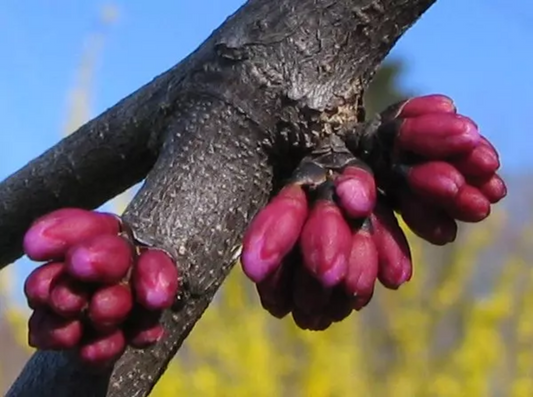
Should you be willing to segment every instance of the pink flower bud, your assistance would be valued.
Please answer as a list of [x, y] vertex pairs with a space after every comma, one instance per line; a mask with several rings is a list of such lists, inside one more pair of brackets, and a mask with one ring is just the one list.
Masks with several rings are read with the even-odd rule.
[[102, 367], [106, 367], [115, 363], [125, 351], [126, 343], [124, 336], [121, 330], [117, 330], [112, 333], [101, 335], [96, 335], [87, 342], [82, 345], [79, 351], [79, 356], [82, 362], [91, 366]]
[[312, 210], [303, 228], [300, 243], [304, 266], [308, 268], [311, 274], [321, 281], [324, 286], [329, 287], [336, 285], [343, 279], [346, 273], [348, 258], [351, 246], [351, 231], [340, 210], [334, 203], [324, 200], [318, 200]]
[[335, 192], [338, 198], [340, 205], [350, 217], [357, 219], [369, 216], [374, 207], [376, 199], [376, 188], [374, 178], [372, 174], [366, 170], [355, 166], [349, 166], [343, 172], [335, 181]]
[[485, 197], [479, 189], [469, 185], [464, 185], [457, 195], [453, 204], [448, 209], [449, 214], [458, 220], [465, 222], [473, 222], [471, 223], [479, 222], [489, 216], [491, 209], [489, 200]]
[[89, 294], [88, 286], [73, 279], [66, 274], [62, 274], [52, 283], [50, 292], [49, 303], [51, 309], [59, 315], [66, 318], [72, 318], [80, 316], [83, 310], [87, 307]]
[[31, 259], [37, 261], [44, 261], [58, 259], [62, 259], [67, 251], [70, 247], [96, 235], [107, 234], [117, 234], [120, 229], [120, 224], [117, 218], [109, 214], [95, 212], [74, 208], [65, 208], [52, 212], [37, 219], [25, 234], [23, 244], [25, 254]]
[[75, 278], [87, 282], [96, 282], [108, 284], [113, 284], [118, 282], [125, 277], [132, 263], [132, 248], [128, 242], [123, 238], [117, 235], [99, 235], [86, 240], [72, 247], [66, 254], [66, 269], [69, 274]]
[[279, 267], [283, 258], [295, 246], [308, 213], [307, 199], [305, 193], [299, 185], [288, 185], [279, 192], [277, 196], [254, 217], [245, 234], [243, 241], [243, 248], [241, 260], [244, 273], [253, 281], [257, 283], [262, 281]]
[[290, 262], [294, 256], [290, 255], [284, 259], [283, 264], [274, 271], [274, 273], [270, 274], [262, 281], [256, 284], [257, 291], [263, 308], [269, 312], [273, 316], [277, 318], [282, 318], [288, 314], [292, 308], [292, 285], [294, 264]]
[[372, 224], [374, 229], [373, 237], [378, 253], [379, 264], [378, 271], [378, 279], [386, 288], [395, 289], [411, 279], [412, 273], [412, 268], [411, 255], [409, 245], [404, 233], [400, 227], [392, 210], [383, 204], [378, 204], [371, 217]]
[[418, 236], [435, 245], [443, 245], [455, 241], [458, 227], [454, 219], [441, 209], [428, 204], [412, 193], [406, 192], [402, 194], [400, 202], [400, 210], [403, 219], [409, 228]]
[[459, 171], [447, 162], [437, 161], [432, 161], [413, 166], [407, 173], [407, 181], [413, 192], [433, 203], [445, 205], [451, 203], [461, 188], [465, 184], [465, 180]]
[[139, 349], [143, 349], [153, 345], [160, 341], [165, 335], [165, 331], [164, 327], [160, 324], [155, 324], [150, 327], [151, 328], [137, 329], [137, 332], [131, 336], [128, 342], [131, 346]]
[[498, 152], [494, 146], [485, 136], [481, 135], [481, 141], [480, 143], [489, 148], [493, 155], [497, 157], [498, 162], [499, 164], [499, 156]]
[[31, 314], [28, 324], [28, 342], [29, 346], [39, 349], [46, 350], [57, 350], [70, 349], [76, 346], [81, 340], [83, 330], [80, 320], [69, 320], [62, 318], [55, 314], [43, 308], [39, 308]]
[[118, 284], [101, 288], [94, 293], [89, 304], [88, 315], [95, 329], [105, 331], [114, 329], [125, 320], [131, 311], [133, 306], [133, 298], [129, 285]]
[[429, 95], [421, 96], [411, 98], [405, 101], [400, 110], [398, 117], [405, 118], [417, 117], [429, 113], [456, 113], [456, 108], [452, 99], [444, 95], [436, 94]]
[[141, 253], [136, 264], [133, 266], [132, 279], [133, 286], [137, 301], [146, 308], [152, 310], [161, 310], [169, 308], [175, 300], [179, 285], [177, 269], [173, 261], [167, 254], [162, 251], [150, 249]]
[[353, 310], [351, 298], [347, 295], [342, 285], [338, 285], [332, 289], [331, 297], [325, 309], [325, 316], [330, 319], [334, 322], [339, 322], [343, 320], [349, 316]]
[[348, 264], [348, 269], [346, 277], [344, 281], [344, 287], [348, 295], [354, 298], [358, 301], [362, 301], [367, 302], [367, 298], [373, 295], [374, 288], [378, 273], [378, 252], [372, 234], [365, 226], [355, 231], [352, 237], [352, 242], [351, 251]]
[[161, 315], [161, 311], [150, 311], [136, 304], [124, 327], [124, 331], [128, 344], [135, 348], [142, 349], [151, 346], [155, 344], [164, 337], [165, 331], [163, 327], [160, 323]]
[[496, 151], [488, 144], [486, 140], [481, 140], [479, 145], [470, 152], [463, 155], [458, 158], [453, 160], [452, 163], [456, 169], [466, 176], [479, 177], [485, 177], [494, 174], [500, 166], [499, 157]]
[[443, 159], [448, 157], [470, 152], [480, 143], [480, 136], [477, 127], [469, 118], [452, 113], [431, 113], [404, 119], [400, 126], [398, 135], [396, 141], [400, 149], [418, 154], [430, 159]]
[[304, 330], [321, 331], [327, 329], [332, 323], [331, 319], [329, 319], [326, 315], [322, 314], [308, 313], [302, 311], [296, 308], [292, 312], [292, 316], [295, 323], [298, 327]]
[[293, 293], [293, 305], [301, 311], [308, 313], [319, 314], [323, 312], [330, 299], [331, 289], [322, 285], [322, 283], [310, 274], [308, 269], [300, 265], [294, 270]]
[[475, 187], [477, 187], [490, 203], [494, 204], [498, 202], [504, 198], [507, 194], [507, 188], [504, 181], [497, 174], [493, 174], [491, 177], [487, 178], [474, 180], [474, 179], [468, 181]]
[[28, 305], [30, 308], [35, 309], [39, 307], [49, 305], [50, 288], [53, 281], [57, 279], [62, 272], [64, 267], [63, 263], [59, 262], [50, 262], [38, 267], [29, 274], [24, 284], [24, 292], [27, 299]]
[[354, 310], [359, 311], [361, 310], [369, 304], [372, 299], [373, 295], [373, 293], [371, 294], [366, 296], [362, 296], [364, 295], [354, 297], [352, 301], [352, 306]]

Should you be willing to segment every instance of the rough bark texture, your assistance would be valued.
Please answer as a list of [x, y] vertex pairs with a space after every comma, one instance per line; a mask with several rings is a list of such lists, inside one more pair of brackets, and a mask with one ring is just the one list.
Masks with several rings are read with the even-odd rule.
[[145, 184], [127, 209], [125, 217], [141, 242], [167, 249], [176, 259], [184, 277], [184, 295], [163, 319], [169, 333], [164, 341], [145, 351], [128, 350], [111, 373], [94, 374], [82, 369], [73, 357], [64, 353], [36, 352], [7, 395], [11, 397], [34, 396], [97, 396], [130, 397], [147, 395], [206, 308], [239, 254], [239, 242], [247, 222], [267, 199], [272, 187], [284, 172], [288, 162], [297, 161], [305, 151], [339, 128], [342, 123], [359, 118], [358, 105], [362, 92], [376, 68], [398, 39], [435, 0], [251, 0], [226, 21], [201, 47], [178, 65], [86, 125], [0, 184], [0, 264], [4, 265], [21, 255], [22, 233], [35, 217], [57, 208], [68, 206], [94, 208], [148, 175]]

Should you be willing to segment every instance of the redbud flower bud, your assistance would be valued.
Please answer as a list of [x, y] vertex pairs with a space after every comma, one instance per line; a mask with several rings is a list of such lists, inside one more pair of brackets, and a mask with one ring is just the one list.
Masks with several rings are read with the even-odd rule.
[[455, 241], [458, 227], [454, 219], [441, 209], [430, 205], [426, 203], [414, 194], [407, 192], [403, 192], [400, 202], [400, 211], [403, 219], [409, 228], [418, 236], [435, 245], [443, 245]]
[[151, 346], [155, 344], [162, 339], [165, 335], [165, 330], [163, 326], [159, 323], [155, 323], [150, 327], [135, 329], [136, 333], [132, 333], [128, 340], [128, 342], [131, 346], [136, 348], [141, 349]]
[[431, 113], [421, 115], [417, 117], [407, 118], [402, 121], [396, 141], [400, 149], [418, 154], [430, 159], [443, 159], [448, 157], [470, 152], [480, 143], [480, 136], [477, 127], [469, 118], [452, 113]]
[[80, 359], [85, 363], [92, 366], [103, 367], [114, 364], [123, 353], [126, 347], [126, 342], [122, 330], [117, 330], [112, 333], [101, 335], [94, 335], [91, 340], [83, 344], [80, 349], [79, 352]]
[[352, 298], [348, 296], [344, 289], [342, 285], [338, 285], [332, 289], [330, 299], [325, 309], [325, 316], [330, 319], [334, 322], [339, 322], [343, 320], [350, 315], [353, 310], [352, 302]]
[[[373, 294], [375, 283], [378, 273], [378, 251], [374, 240], [370, 231], [366, 225], [353, 232], [351, 251], [348, 264], [348, 269], [344, 284], [345, 289], [354, 302], [362, 302], [367, 303], [369, 299]], [[356, 305], [359, 310], [359, 305]]]
[[241, 257], [241, 261], [244, 273], [254, 282], [260, 282], [279, 267], [283, 258], [295, 246], [308, 213], [307, 200], [305, 193], [299, 185], [288, 185], [279, 192], [277, 196], [254, 217], [245, 234], [243, 241], [243, 249]]
[[292, 262], [294, 255], [290, 255], [284, 259], [282, 265], [275, 270], [274, 273], [270, 274], [262, 281], [256, 284], [257, 291], [263, 308], [276, 318], [282, 318], [288, 314], [292, 308], [292, 287], [294, 264]]
[[89, 304], [88, 315], [93, 325], [96, 330], [112, 330], [124, 321], [132, 310], [133, 304], [133, 298], [129, 285], [118, 284], [101, 288], [94, 293]]
[[365, 295], [355, 296], [352, 301], [352, 306], [354, 310], [359, 311], [368, 305], [372, 299], [374, 291], [372, 294], [364, 296]]
[[392, 210], [383, 204], [378, 204], [371, 217], [374, 232], [373, 236], [378, 253], [379, 264], [378, 271], [378, 279], [386, 288], [395, 289], [411, 279], [412, 273], [412, 268], [411, 255], [409, 245], [404, 233], [400, 227]]
[[407, 181], [413, 192], [428, 200], [437, 204], [448, 204], [452, 202], [462, 186], [465, 184], [465, 180], [459, 171], [447, 162], [437, 161], [432, 161], [413, 166], [407, 173]]
[[420, 96], [411, 98], [405, 101], [401, 107], [397, 117], [404, 118], [418, 117], [419, 116], [430, 113], [456, 113], [456, 108], [452, 99], [444, 95], [438, 94], [432, 94], [430, 95]]
[[348, 257], [350, 253], [351, 243], [351, 231], [340, 210], [333, 202], [325, 200], [318, 200], [311, 212], [304, 226], [301, 234], [300, 245], [304, 265], [324, 286], [329, 287], [336, 285], [344, 278], [347, 268]]
[[299, 265], [296, 268], [294, 272], [293, 291], [293, 303], [301, 312], [318, 314], [322, 313], [327, 304], [328, 304], [331, 293], [331, 288], [326, 287], [318, 280], [303, 266]]
[[507, 188], [504, 181], [496, 173], [489, 178], [473, 180], [469, 180], [473, 186], [477, 187], [490, 203], [494, 204], [498, 202], [502, 199], [507, 195]]
[[148, 310], [141, 306], [136, 304], [123, 327], [125, 336], [129, 345], [136, 348], [142, 349], [153, 345], [163, 338], [166, 332], [160, 322], [162, 313], [161, 311], [154, 311]]
[[24, 236], [23, 246], [25, 254], [31, 259], [37, 261], [44, 261], [63, 258], [66, 252], [71, 246], [94, 236], [104, 234], [117, 234], [120, 229], [120, 223], [113, 215], [95, 212], [74, 208], [64, 208], [50, 213], [39, 218], [35, 221]]
[[78, 320], [70, 320], [62, 318], [55, 314], [43, 308], [39, 308], [31, 314], [28, 324], [28, 344], [32, 347], [44, 350], [60, 350], [73, 348], [80, 342], [82, 335], [82, 323]]
[[487, 144], [487, 140], [481, 140], [478, 146], [468, 153], [452, 161], [452, 163], [456, 169], [466, 176], [479, 177], [485, 177], [494, 174], [500, 166], [499, 158], [497, 153], [491, 145]]
[[356, 166], [349, 166], [343, 172], [335, 181], [335, 192], [338, 198], [340, 206], [344, 209], [349, 216], [356, 219], [360, 218], [364, 218], [370, 215], [374, 207], [376, 199], [376, 188], [373, 175], [368, 171]]
[[116, 283], [125, 277], [132, 263], [132, 248], [128, 242], [123, 238], [117, 235], [100, 235], [84, 241], [72, 247], [66, 254], [66, 269], [68, 273], [77, 279], [87, 282], [96, 282], [108, 284]]
[[51, 286], [49, 301], [50, 308], [59, 315], [66, 318], [78, 317], [86, 307], [88, 303], [89, 292], [88, 287], [82, 283], [78, 282], [65, 274], [63, 274], [56, 279]]
[[38, 307], [48, 305], [49, 301], [50, 289], [52, 282], [62, 273], [64, 266], [62, 262], [50, 262], [38, 267], [29, 274], [24, 284], [24, 292], [27, 298], [28, 304], [30, 308], [35, 309]]
[[169, 308], [173, 303], [178, 291], [178, 271], [172, 259], [165, 252], [150, 249], [142, 252], [138, 259], [137, 263], [133, 266], [132, 281], [137, 301], [146, 308], [152, 310], [161, 310]]
[[464, 185], [457, 195], [453, 204], [448, 210], [451, 216], [463, 222], [479, 222], [489, 216], [491, 208], [489, 200], [483, 195], [479, 189], [469, 185]]
[[307, 313], [295, 307], [292, 312], [292, 316], [295, 323], [298, 327], [304, 330], [308, 330], [319, 331], [327, 329], [331, 325], [332, 321], [324, 314]]

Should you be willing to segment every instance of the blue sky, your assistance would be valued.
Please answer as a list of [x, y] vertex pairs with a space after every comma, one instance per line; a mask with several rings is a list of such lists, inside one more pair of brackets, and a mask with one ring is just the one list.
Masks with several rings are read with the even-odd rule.
[[[390, 55], [405, 60], [408, 68], [401, 81], [402, 86], [420, 93], [444, 93], [454, 98], [461, 112], [473, 118], [501, 152], [504, 173], [531, 172], [533, 165], [530, 118], [533, 113], [533, 57], [533, 1], [515, 0], [511, 3], [503, 0], [440, 0], [403, 38]], [[101, 28], [98, 22], [103, 1], [61, 0], [5, 0], [0, 5], [0, 48], [2, 52], [0, 67], [0, 147], [5, 148], [0, 158], [0, 180], [5, 178], [61, 139], [67, 111], [67, 94], [72, 88], [88, 36]], [[91, 106], [92, 118], [175, 64], [198, 46], [228, 16], [242, 4], [243, 0], [205, 0], [187, 1], [161, 0], [152, 3], [136, 0], [113, 1], [119, 11], [119, 21], [106, 29], [105, 45], [99, 57]]]

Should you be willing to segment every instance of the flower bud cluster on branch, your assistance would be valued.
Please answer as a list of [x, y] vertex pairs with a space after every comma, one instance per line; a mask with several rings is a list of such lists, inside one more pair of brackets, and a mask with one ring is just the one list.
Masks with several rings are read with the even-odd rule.
[[275, 317], [281, 318], [291, 313], [296, 324], [303, 329], [322, 330], [345, 318], [354, 310], [360, 310], [370, 302], [377, 280], [386, 288], [396, 289], [411, 279], [413, 272], [412, 260], [408, 241], [396, 218], [395, 211], [416, 235], [435, 245], [444, 245], [455, 240], [459, 222], [480, 222], [489, 216], [492, 205], [506, 196], [506, 185], [496, 172], [500, 166], [498, 154], [473, 121], [458, 113], [451, 99], [443, 95], [428, 95], [410, 99], [394, 105], [382, 112], [378, 128], [363, 135], [368, 139], [352, 150], [353, 158], [339, 167], [323, 166], [320, 155], [303, 162], [294, 176], [252, 221], [245, 235], [241, 260], [244, 273], [255, 283], [263, 307]]
[[36, 220], [27, 232], [24, 239], [24, 251], [31, 260], [46, 262], [34, 270], [25, 281], [24, 289], [28, 304], [34, 310], [29, 322], [29, 332], [28, 341], [31, 346], [44, 350], [56, 350], [75, 349], [83, 362], [95, 367], [107, 367], [119, 358], [128, 344], [133, 347], [144, 348], [154, 344], [164, 336], [164, 330], [159, 321], [161, 313], [173, 304], [179, 289], [178, 271], [173, 260], [163, 251], [137, 246], [124, 224], [114, 215], [74, 208], [65, 208], [50, 213]]

